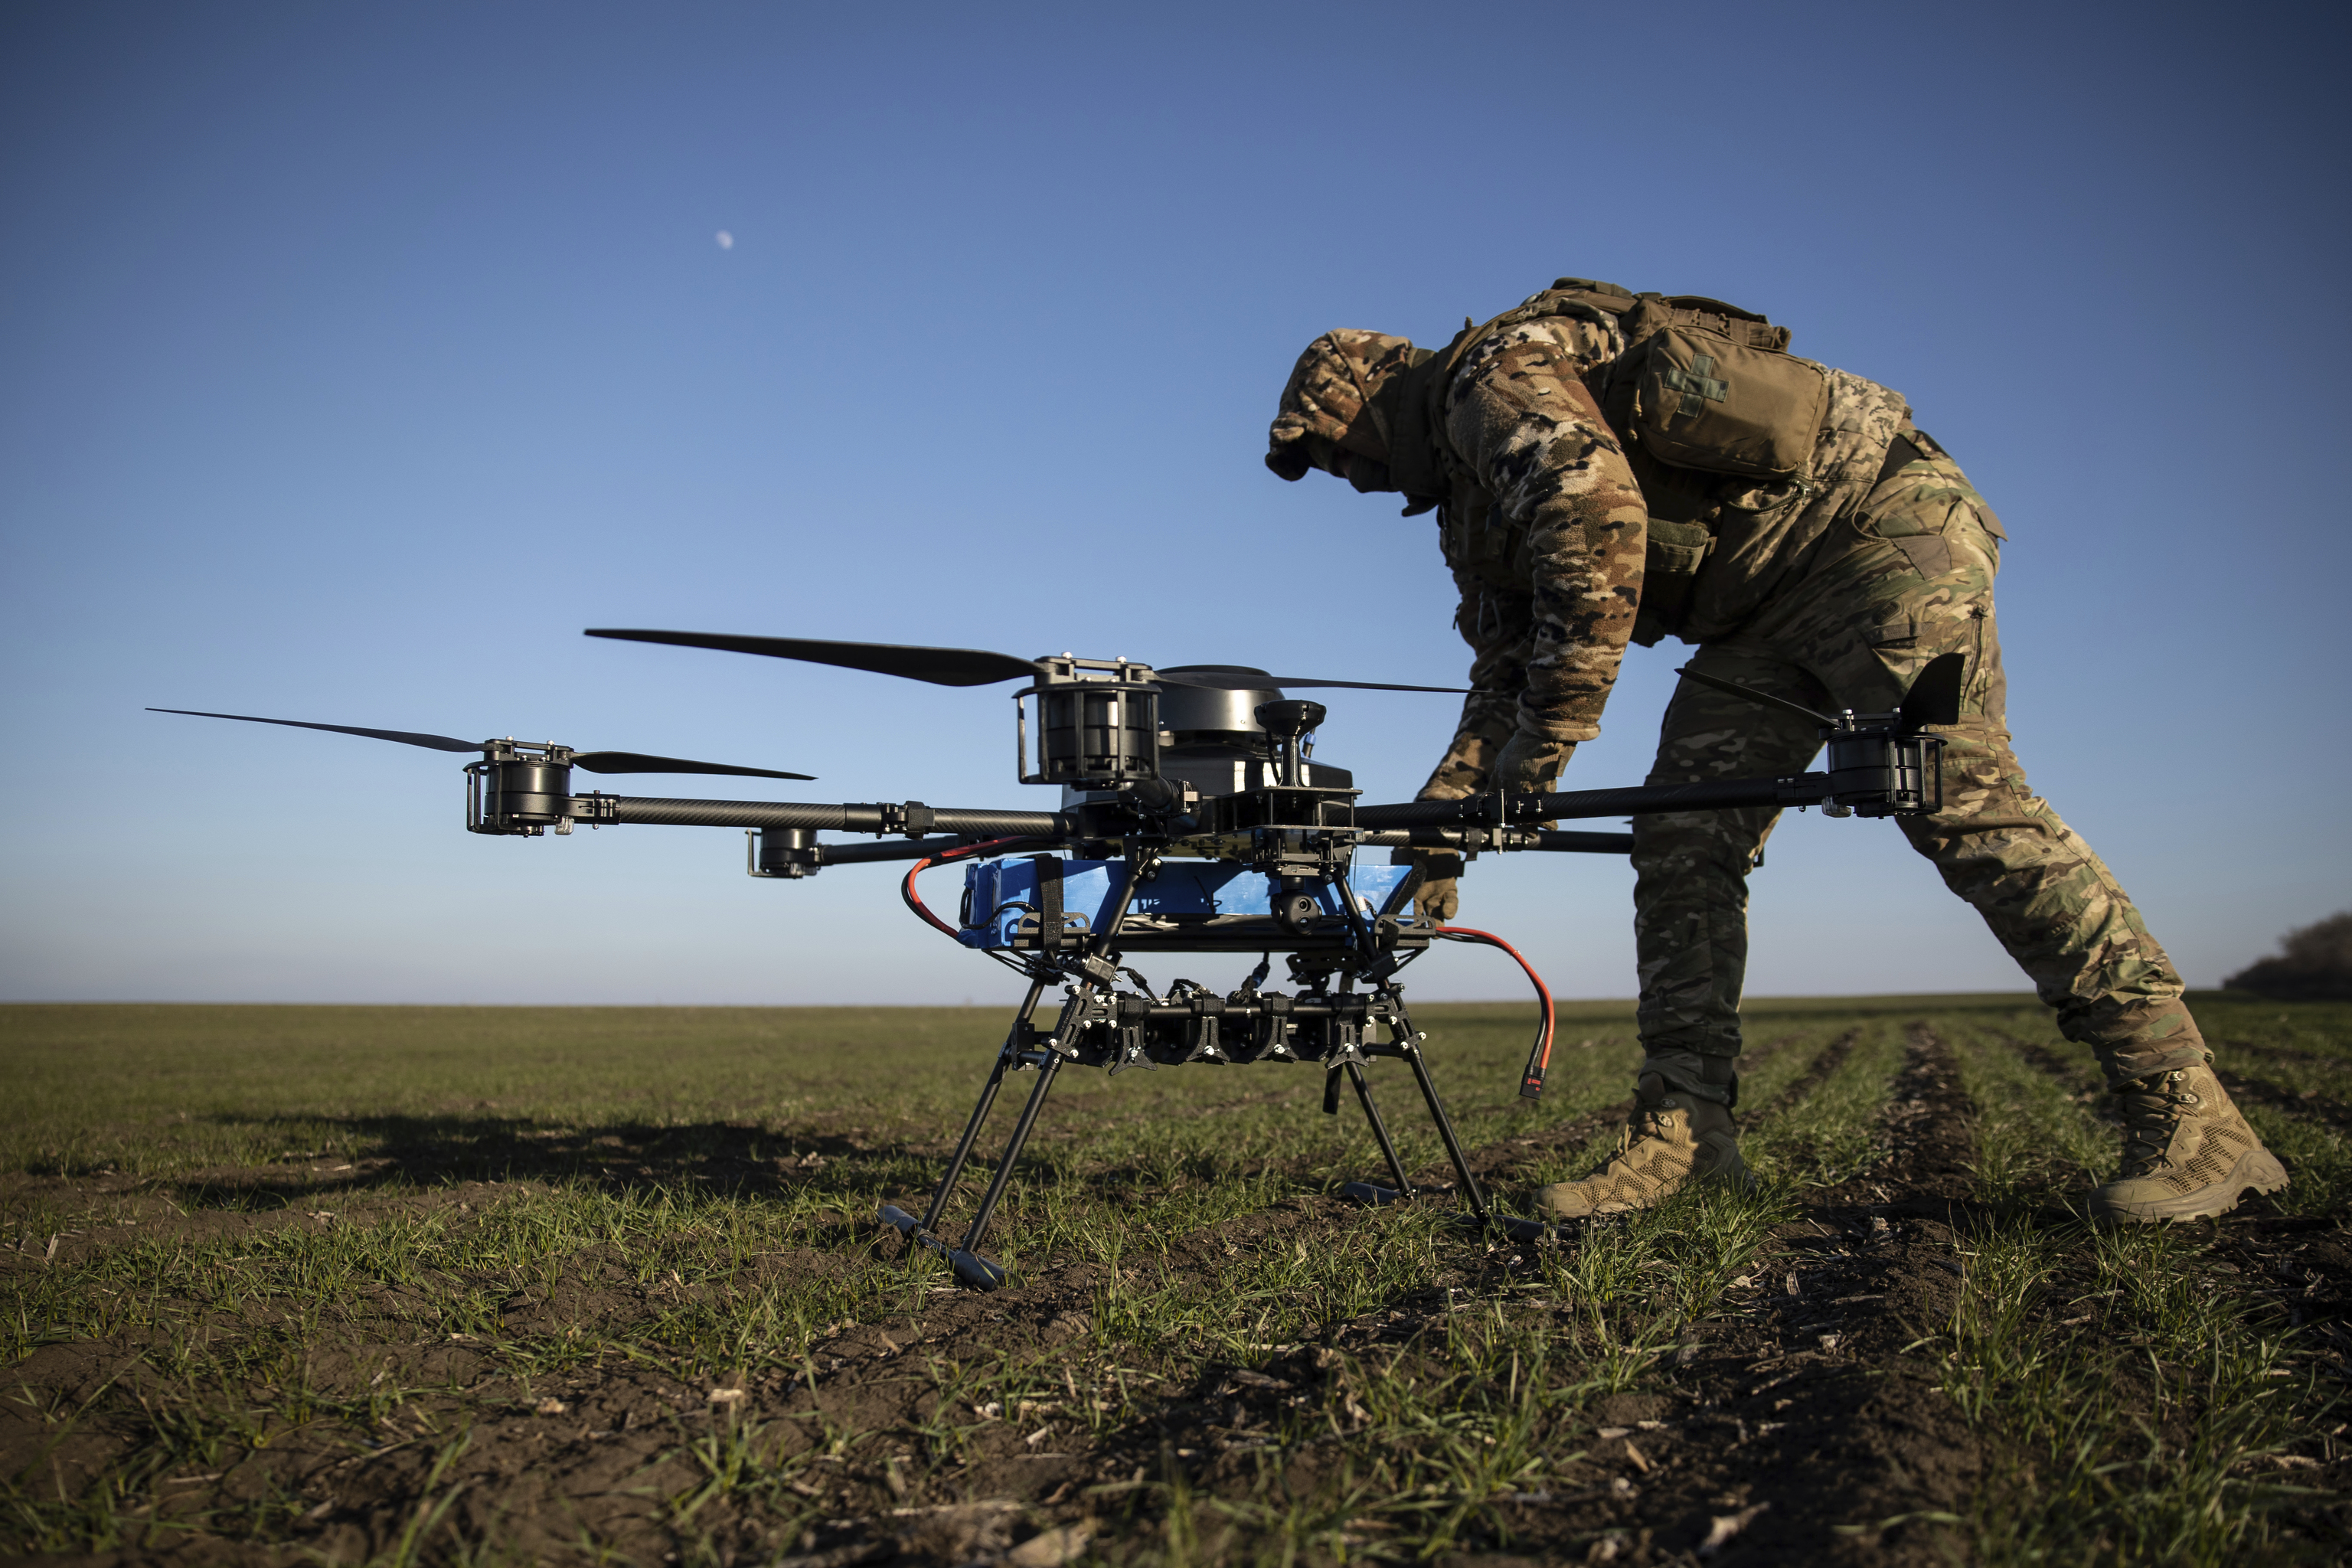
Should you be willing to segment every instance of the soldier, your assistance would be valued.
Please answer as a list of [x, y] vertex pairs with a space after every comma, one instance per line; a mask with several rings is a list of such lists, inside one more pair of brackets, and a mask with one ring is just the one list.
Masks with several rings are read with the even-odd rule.
[[[1698, 647], [1690, 667], [1820, 710], [1891, 710], [1927, 660], [1950, 650], [1967, 656], [1959, 722], [1945, 728], [1943, 807], [1897, 823], [2026, 971], [2068, 1037], [2092, 1048], [2121, 1103], [2126, 1135], [2122, 1173], [2091, 1194], [2095, 1213], [2139, 1221], [2215, 1215], [2288, 1180], [2218, 1082], [2178, 973], [2107, 868], [2028, 785], [2010, 742], [1992, 594], [2003, 530], [1993, 511], [1893, 390], [1786, 353], [1787, 330], [1711, 299], [1633, 294], [1612, 284], [1568, 278], [1434, 353], [1383, 333], [1340, 330], [1316, 339], [1296, 363], [1272, 427], [1267, 467], [1288, 481], [1318, 468], [1367, 492], [1402, 492], [1407, 517], [1433, 510], [1474, 665], [1457, 733], [1419, 797], [1550, 788], [1578, 743], [1594, 736], [1626, 645], [1673, 635]], [[1650, 1206], [1698, 1178], [1747, 1179], [1734, 1129], [1748, 876], [1778, 813], [1761, 808], [1637, 817], [1633, 855], [1642, 1063], [1632, 1120], [1604, 1170], [1540, 1193], [1547, 1210], [1569, 1217]], [[1800, 772], [1821, 744], [1811, 722], [1686, 681], [1668, 705], [1651, 784]], [[1447, 920], [1458, 906], [1459, 858], [1426, 857], [1423, 912]]]

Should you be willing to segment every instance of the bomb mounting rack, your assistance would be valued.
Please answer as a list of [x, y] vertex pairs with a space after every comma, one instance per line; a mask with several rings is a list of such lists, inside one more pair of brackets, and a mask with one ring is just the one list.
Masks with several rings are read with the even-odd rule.
[[[1925, 728], [1956, 721], [1965, 663], [1954, 654], [1929, 662], [1895, 713], [1823, 715], [1686, 668], [1687, 677], [1817, 721], [1829, 749], [1828, 770], [1771, 778], [1359, 805], [1351, 774], [1312, 759], [1324, 705], [1286, 697], [1286, 688], [1455, 692], [1456, 689], [1269, 675], [1246, 666], [1171, 666], [1050, 655], [1029, 660], [981, 650], [606, 628], [587, 635], [824, 663], [958, 688], [1023, 679], [1015, 697], [1016, 777], [1062, 788], [1060, 809], [1047, 811], [646, 797], [572, 790], [572, 773], [692, 773], [806, 780], [804, 773], [617, 752], [173, 709], [153, 710], [326, 731], [478, 757], [466, 764], [467, 830], [495, 836], [567, 835], [575, 825], [656, 824], [749, 829], [752, 875], [803, 880], [828, 865], [909, 860], [901, 897], [928, 924], [1024, 974], [1027, 993], [925, 1215], [885, 1205], [882, 1215], [975, 1286], [993, 1289], [1005, 1274], [979, 1249], [1053, 1082], [1065, 1066], [1128, 1068], [1275, 1061], [1322, 1066], [1325, 1112], [1337, 1114], [1344, 1082], [1362, 1106], [1394, 1186], [1350, 1184], [1342, 1191], [1380, 1203], [1414, 1193], [1375, 1103], [1364, 1068], [1388, 1058], [1408, 1063], [1472, 1218], [1526, 1238], [1544, 1227], [1496, 1211], [1472, 1172], [1435, 1086], [1395, 977], [1437, 941], [1482, 942], [1521, 963], [1544, 1005], [1519, 1093], [1539, 1096], [1548, 1069], [1553, 1016], [1540, 980], [1507, 942], [1487, 932], [1431, 925], [1412, 911], [1420, 865], [1360, 866], [1364, 848], [1627, 853], [1631, 835], [1552, 830], [1549, 822], [1696, 810], [1822, 805], [1839, 815], [1909, 816], [1940, 805], [1939, 740]], [[1036, 1079], [977, 1212], [955, 1245], [936, 1233], [1004, 1079], [1024, 1072]], [[1187, 979], [1158, 991], [1125, 962], [1129, 955], [1174, 952], [1261, 952], [1265, 958], [1240, 989], [1222, 996]], [[966, 895], [956, 925], [933, 915], [914, 889], [923, 869], [964, 862]], [[1295, 994], [1263, 990], [1275, 952], [1286, 953]], [[1057, 983], [1066, 994], [1051, 1025], [1040, 1024], [1041, 999]], [[897, 843], [822, 844], [820, 832], [865, 834]]]

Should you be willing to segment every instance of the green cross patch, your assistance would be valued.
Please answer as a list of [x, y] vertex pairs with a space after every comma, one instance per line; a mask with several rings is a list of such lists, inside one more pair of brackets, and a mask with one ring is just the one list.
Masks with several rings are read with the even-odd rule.
[[1694, 355], [1689, 371], [1669, 368], [1660, 377], [1664, 387], [1685, 394], [1677, 414], [1694, 416], [1703, 412], [1704, 401], [1724, 402], [1727, 395], [1727, 381], [1711, 376], [1716, 362], [1710, 355]]

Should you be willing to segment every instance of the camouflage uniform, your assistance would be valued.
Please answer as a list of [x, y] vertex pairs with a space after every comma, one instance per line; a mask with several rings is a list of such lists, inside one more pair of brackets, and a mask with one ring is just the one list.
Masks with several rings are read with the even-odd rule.
[[[2067, 1037], [2092, 1047], [2119, 1080], [2203, 1060], [2204, 1042], [2183, 1004], [2179, 976], [2104, 862], [2028, 787], [2004, 723], [2006, 689], [1992, 602], [2001, 527], [1955, 463], [1921, 433], [1904, 428], [1916, 460], [1896, 465], [1827, 530], [1811, 557], [1738, 626], [1703, 642], [1691, 667], [1820, 710], [1890, 710], [1928, 659], [1956, 650], [1969, 658], [1959, 723], [1943, 727], [1943, 809], [1896, 822], [1907, 838], [1972, 906], [2033, 982]], [[1636, 817], [1634, 826], [1641, 1033], [1650, 1056], [1681, 1068], [1664, 1076], [1688, 1092], [1726, 1100], [1728, 1059], [1740, 1052], [1738, 1009], [1747, 946], [1747, 876], [1778, 814], [1763, 808]], [[1670, 702], [1651, 784], [1801, 772], [1821, 748], [1812, 722], [1686, 681]]]
[[[1889, 710], [1929, 658], [1957, 649], [1969, 659], [1961, 721], [1946, 733], [1944, 808], [1899, 825], [2030, 974], [2068, 1036], [2095, 1049], [2112, 1078], [2128, 1079], [2207, 1059], [2178, 973], [2099, 858], [2026, 785], [2003, 723], [2005, 690], [1991, 605], [2001, 526], [1958, 468], [1909, 418], [1901, 395], [1852, 374], [1830, 370], [1828, 414], [1801, 482], [1707, 481], [1710, 550], [1674, 632], [1699, 647], [1695, 667], [1815, 708]], [[1619, 443], [1597, 401], [1602, 372], [1626, 347], [1615, 316], [1569, 302], [1511, 318], [1474, 343], [1444, 382], [1434, 428], [1442, 495], [1412, 497], [1406, 514], [1439, 508], [1441, 546], [1461, 596], [1455, 623], [1473, 651], [1473, 694], [1422, 798], [1456, 798], [1487, 787], [1504, 752], [1591, 738], [1642, 605], [1647, 520], [1678, 480]], [[1672, 1088], [1726, 1105], [1735, 1100], [1748, 874], [1777, 813], [1753, 809], [1636, 818], [1636, 931], [1646, 1068]], [[1320, 466], [1367, 490], [1391, 489], [1390, 437], [1398, 417], [1383, 387], [1426, 357], [1402, 338], [1336, 331], [1309, 345], [1286, 386], [1267, 465], [1287, 479]], [[1652, 784], [1801, 771], [1821, 747], [1813, 724], [1686, 682], [1668, 708]]]

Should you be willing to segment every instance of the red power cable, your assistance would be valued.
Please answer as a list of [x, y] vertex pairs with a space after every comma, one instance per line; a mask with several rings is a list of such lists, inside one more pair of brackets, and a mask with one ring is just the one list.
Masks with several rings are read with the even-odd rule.
[[1542, 1012], [1539, 1029], [1522, 1079], [1519, 1093], [1523, 1098], [1538, 1099], [1544, 1085], [1556, 1026], [1556, 1013], [1553, 999], [1543, 981], [1521, 953], [1507, 942], [1493, 933], [1472, 928], [1440, 926], [1434, 928], [1438, 935], [1482, 942], [1501, 950], [1517, 962], [1530, 981], [1540, 1000]]
[[923, 870], [940, 865], [1009, 847], [1025, 842], [1024, 837], [1013, 837], [985, 841], [958, 847], [916, 861], [902, 881], [901, 896], [909, 910], [938, 930], [961, 942], [959, 929], [946, 923], [930, 911], [915, 890], [916, 879]]

